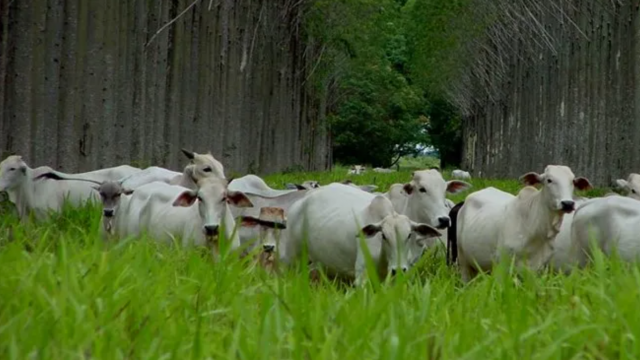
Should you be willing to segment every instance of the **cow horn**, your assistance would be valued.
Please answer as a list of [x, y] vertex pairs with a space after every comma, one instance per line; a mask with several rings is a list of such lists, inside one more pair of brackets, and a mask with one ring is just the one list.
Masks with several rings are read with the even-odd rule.
[[190, 151], [183, 148], [181, 148], [181, 150], [186, 157], [191, 160], [193, 160], [195, 156], [193, 152]]

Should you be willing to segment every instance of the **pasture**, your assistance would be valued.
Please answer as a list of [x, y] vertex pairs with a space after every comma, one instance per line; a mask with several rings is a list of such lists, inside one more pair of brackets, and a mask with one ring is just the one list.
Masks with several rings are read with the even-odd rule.
[[[226, 359], [501, 359], [613, 359], [637, 359], [640, 355], [640, 317], [637, 312], [640, 299], [640, 267], [597, 256], [593, 264], [568, 276], [548, 273], [512, 275], [509, 263], [501, 263], [491, 275], [482, 275], [464, 286], [457, 271], [445, 265], [444, 249], [434, 249], [424, 255], [417, 266], [387, 284], [373, 281], [360, 290], [324, 279], [311, 283], [305, 263], [276, 277], [247, 261], [228, 256], [215, 263], [207, 251], [164, 246], [142, 238], [106, 244], [98, 236], [100, 211], [89, 207], [82, 209], [69, 209], [43, 224], [21, 224], [11, 215], [4, 215], [0, 223], [0, 352], [2, 359], [178, 359], [195, 358]], [[346, 169], [340, 168], [328, 173], [290, 173], [264, 177], [270, 187], [283, 188], [286, 183], [314, 179], [323, 184], [346, 179]], [[357, 184], [376, 184], [384, 192], [392, 183], [408, 181], [410, 170], [387, 174], [368, 173], [351, 177]], [[522, 186], [515, 180], [471, 179], [474, 191], [491, 185], [515, 194]], [[448, 197], [458, 203], [470, 192]], [[579, 195], [603, 195], [603, 188]]]

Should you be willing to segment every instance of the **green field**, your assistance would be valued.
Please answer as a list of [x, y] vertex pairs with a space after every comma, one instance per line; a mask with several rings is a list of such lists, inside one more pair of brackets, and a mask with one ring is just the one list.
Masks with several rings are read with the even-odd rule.
[[[105, 245], [97, 235], [100, 212], [95, 209], [69, 210], [44, 225], [19, 225], [13, 216], [3, 216], [0, 233], [0, 359], [203, 359], [517, 359], [636, 359], [640, 357], [640, 268], [597, 256], [593, 265], [568, 276], [524, 273], [520, 278], [510, 275], [508, 263], [501, 264], [492, 275], [483, 275], [463, 286], [456, 271], [446, 266], [441, 248], [429, 252], [407, 276], [379, 285], [374, 282], [359, 290], [325, 280], [311, 284], [306, 269], [291, 270], [279, 276], [270, 275], [246, 261], [227, 256], [215, 264], [206, 251], [163, 246], [141, 239]], [[324, 184], [345, 179], [345, 168], [329, 173], [285, 174], [265, 178], [273, 187], [282, 187], [285, 183], [314, 179]], [[383, 191], [393, 182], [407, 182], [410, 171], [391, 174], [366, 174], [352, 179], [361, 184], [375, 183]], [[514, 193], [521, 187], [516, 181], [472, 180], [475, 190], [491, 185]], [[457, 203], [466, 193], [451, 198]]]

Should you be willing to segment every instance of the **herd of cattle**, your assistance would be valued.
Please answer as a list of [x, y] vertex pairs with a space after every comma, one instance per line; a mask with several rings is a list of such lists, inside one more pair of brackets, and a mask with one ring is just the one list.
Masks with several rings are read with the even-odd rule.
[[[640, 175], [635, 174], [617, 182], [629, 195], [587, 199], [575, 197], [573, 188], [583, 190], [592, 187], [587, 178], [575, 177], [569, 166], [549, 165], [542, 174], [531, 172], [520, 177], [525, 185], [516, 196], [492, 187], [470, 193], [462, 203], [454, 204], [446, 196], [471, 189], [468, 172], [457, 170], [452, 175], [458, 179], [446, 181], [437, 169], [415, 171], [407, 183], [392, 185], [386, 193], [375, 192], [374, 185], [359, 186], [350, 181], [322, 186], [312, 180], [299, 184], [289, 184], [285, 190], [271, 189], [259, 176], [249, 175], [233, 179], [226, 179], [223, 165], [210, 154], [200, 154], [182, 149], [189, 162], [181, 173], [158, 167], [140, 169], [126, 165], [78, 174], [66, 174], [45, 166], [32, 169], [17, 155], [10, 156], [0, 163], [0, 192], [5, 191], [23, 221], [32, 214], [41, 221], [61, 209], [64, 202], [79, 206], [90, 200], [102, 203], [101, 237], [112, 240], [147, 234], [157, 241], [171, 243], [179, 239], [183, 246], [209, 246], [217, 257], [223, 242], [230, 251], [239, 251], [242, 255], [255, 254], [263, 266], [290, 265], [301, 257], [304, 246], [313, 267], [321, 267], [331, 276], [353, 279], [360, 285], [366, 277], [365, 248], [382, 277], [406, 271], [419, 260], [425, 250], [433, 246], [446, 246], [448, 263], [457, 262], [463, 281], [469, 281], [480, 271], [489, 271], [502, 256], [514, 257], [517, 265], [539, 270], [547, 266], [563, 271], [586, 265], [594, 244], [608, 255], [617, 249], [624, 260], [634, 261], [640, 250]], [[349, 174], [360, 174], [365, 167], [350, 168]]]

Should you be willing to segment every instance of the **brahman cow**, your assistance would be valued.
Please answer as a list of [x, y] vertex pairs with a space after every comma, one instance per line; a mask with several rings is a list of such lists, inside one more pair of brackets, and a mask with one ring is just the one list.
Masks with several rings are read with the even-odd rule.
[[[450, 240], [455, 245], [457, 239], [458, 261], [463, 281], [467, 282], [475, 276], [478, 270], [490, 270], [503, 254], [515, 256], [517, 266], [525, 265], [534, 270], [538, 270], [546, 264], [552, 254], [552, 243], [560, 230], [564, 215], [575, 210], [573, 195], [574, 187], [584, 191], [592, 186], [586, 178], [576, 178], [568, 166], [548, 165], [542, 175], [531, 171], [520, 178], [528, 186], [522, 189], [516, 196], [492, 187], [475, 192], [467, 196], [458, 214], [456, 238]], [[531, 185], [542, 184], [542, 189], [538, 190]]]
[[289, 264], [300, 256], [302, 246], [306, 240], [309, 258], [315, 265], [324, 267], [329, 275], [356, 279], [356, 285], [363, 283], [365, 273], [365, 262], [358, 235], [363, 232], [370, 253], [380, 276], [408, 270], [416, 253], [421, 252], [426, 240], [441, 234], [430, 225], [413, 222], [408, 217], [395, 212], [391, 203], [386, 197], [367, 193], [343, 184], [334, 183], [314, 190], [306, 197], [292, 206], [287, 216], [289, 225], [285, 233], [285, 245], [280, 259]]
[[25, 220], [32, 211], [38, 220], [43, 220], [47, 219], [50, 211], [59, 212], [66, 198], [72, 206], [79, 206], [89, 201], [98, 201], [97, 195], [89, 184], [85, 182], [69, 181], [58, 182], [51, 180], [34, 181], [33, 177], [52, 169], [47, 167], [40, 168], [36, 171], [28, 166], [20, 156], [13, 154], [0, 163], [0, 191], [6, 191], [11, 202], [15, 205], [21, 220]]
[[640, 174], [632, 173], [628, 176], [627, 180], [621, 179], [616, 180], [617, 185], [621, 188], [628, 197], [638, 200], [640, 200]]

